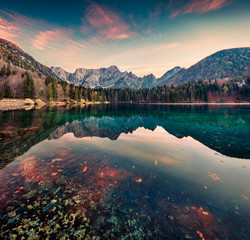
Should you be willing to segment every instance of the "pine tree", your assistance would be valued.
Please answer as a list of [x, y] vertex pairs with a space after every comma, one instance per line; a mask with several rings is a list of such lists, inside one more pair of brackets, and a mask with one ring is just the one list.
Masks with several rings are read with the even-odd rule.
[[6, 75], [8, 78], [11, 74], [11, 69], [9, 63], [7, 67]]
[[12, 96], [12, 92], [10, 86], [7, 86], [5, 92], [5, 97], [7, 98], [11, 98]]
[[74, 94], [74, 98], [72, 98], [76, 101], [79, 101], [79, 97], [78, 99], [79, 95], [78, 97], [79, 91], [79, 90], [76, 86]]
[[53, 101], [53, 90], [52, 85], [49, 86], [48, 99], [49, 101]]
[[26, 72], [25, 74], [24, 85], [24, 97], [27, 98], [32, 98], [34, 97], [34, 93], [35, 87], [33, 78]]
[[55, 78], [52, 83], [53, 99], [55, 99], [53, 100], [57, 99], [57, 88], [56, 90], [57, 86]]
[[1, 76], [5, 76], [6, 74], [6, 66], [4, 65], [1, 70], [0, 73]]

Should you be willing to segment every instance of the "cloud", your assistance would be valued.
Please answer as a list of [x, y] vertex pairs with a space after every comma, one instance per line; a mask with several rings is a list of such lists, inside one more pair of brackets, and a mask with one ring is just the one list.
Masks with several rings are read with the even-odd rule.
[[180, 7], [176, 7], [175, 3], [172, 1], [171, 0], [168, 7], [173, 10], [172, 11], [170, 17], [170, 18], [174, 18], [179, 15], [182, 15], [190, 13], [195, 13], [202, 14], [207, 12], [219, 10], [220, 9], [231, 3], [231, 1], [227, 0], [190, 0], [190, 1]]
[[0, 36], [1, 38], [13, 40], [13, 39], [18, 36], [17, 35], [18, 28], [11, 23], [0, 17]]
[[34, 37], [35, 38], [31, 40], [33, 47], [37, 48], [35, 49], [43, 50], [47, 48], [52, 48], [51, 44], [58, 39], [61, 39], [59, 38], [64, 37], [64, 32], [62, 30], [58, 29], [57, 29], [53, 31], [49, 31], [39, 32], [39, 34]]
[[117, 14], [110, 10], [108, 10], [101, 6], [97, 4], [91, 4], [87, 9], [85, 14], [85, 18], [81, 21], [83, 21], [83, 25], [81, 28], [82, 33], [91, 32], [96, 36], [93, 36], [93, 39], [100, 39], [100, 41], [112, 40], [117, 41], [130, 38], [137, 35], [136, 34], [136, 33], [132, 31], [130, 26], [123, 21]]
[[0, 10], [0, 37], [9, 40], [14, 41], [24, 35], [25, 35], [25, 29], [28, 29], [34, 25], [34, 21], [33, 20], [29, 18], [14, 12], [10, 11], [11, 12], [5, 12], [7, 11]]

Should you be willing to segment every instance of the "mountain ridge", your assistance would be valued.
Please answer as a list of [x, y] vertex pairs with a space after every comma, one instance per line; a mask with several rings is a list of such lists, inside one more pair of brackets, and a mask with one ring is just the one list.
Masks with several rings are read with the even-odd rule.
[[5, 39], [0, 38], [0, 54], [1, 58], [5, 60], [6, 62], [10, 62], [14, 65], [18, 67], [22, 68], [26, 70], [30, 70], [32, 72], [36, 72], [44, 75], [44, 76], [56, 78], [58, 80], [60, 80], [57, 76], [50, 68], [34, 59], [33, 57], [21, 49], [20, 47], [13, 43]]
[[167, 85], [176, 84], [193, 81], [221, 79], [229, 79], [240, 76], [250, 76], [250, 47], [225, 49], [212, 54], [186, 69], [178, 66], [171, 69], [164, 74], [160, 78], [156, 78], [153, 74], [146, 75], [142, 77], [137, 76], [131, 72], [126, 71], [122, 72], [117, 66], [113, 65], [107, 68], [92, 69], [78, 68], [72, 74], [59, 67], [48, 67], [40, 63], [27, 53], [22, 50], [19, 46], [7, 40], [0, 38], [0, 55], [1, 59], [16, 66], [32, 72], [36, 73], [40, 76], [51, 77], [56, 79], [65, 81], [70, 84], [83, 87], [95, 89], [102, 88], [106, 89], [111, 88], [126, 88], [137, 89], [150, 88]]
[[51, 69], [58, 77], [67, 82], [79, 86], [94, 88], [149, 88], [166, 85], [202, 80], [209, 80], [231, 78], [241, 76], [250, 76], [250, 50], [249, 46], [244, 48], [234, 48], [221, 50], [210, 55], [204, 58], [193, 65], [186, 69], [178, 66], [169, 70], [159, 78], [157, 78], [152, 74], [147, 75], [142, 77], [138, 77], [131, 72], [121, 72], [118, 67], [113, 65], [107, 68], [91, 69], [77, 68], [74, 73], [70, 73], [59, 67], [51, 67]]

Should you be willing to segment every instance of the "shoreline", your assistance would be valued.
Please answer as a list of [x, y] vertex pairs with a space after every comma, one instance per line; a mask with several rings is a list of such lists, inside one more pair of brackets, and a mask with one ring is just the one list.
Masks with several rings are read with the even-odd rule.
[[[35, 100], [29, 99], [9, 99], [3, 98], [5, 99], [0, 100], [0, 112], [7, 111], [22, 110], [26, 110], [39, 109], [45, 106], [49, 107], [50, 106], [66, 107], [67, 106], [67, 102], [62, 101], [46, 102], [41, 101], [38, 105], [35, 105]], [[102, 104], [101, 102], [86, 102], [84, 101], [80, 103], [76, 102], [70, 102], [69, 106], [73, 107], [78, 106], [83, 106], [93, 104]], [[109, 102], [104, 102], [103, 104], [107, 104]]]
[[[36, 106], [26, 99], [3, 99], [1, 100], [0, 101], [0, 112], [3, 111], [24, 110], [30, 110], [36, 108], [40, 108], [46, 106], [67, 106], [67, 104], [68, 103], [60, 101], [56, 102], [49, 103], [51, 102], [42, 102], [37, 106]], [[194, 103], [196, 102], [190, 103], [186, 102], [180, 103], [145, 103], [125, 102], [118, 102], [112, 104], [116, 104], [122, 103], [133, 104], [139, 104], [160, 105], [250, 105], [250, 102], [210, 102], [204, 103], [200, 102]], [[81, 103], [70, 104], [70, 106], [74, 107], [75, 106], [83, 106], [93, 104], [106, 104], [110, 102], [106, 102], [103, 103], [99, 102], [85, 102], [85, 101]]]

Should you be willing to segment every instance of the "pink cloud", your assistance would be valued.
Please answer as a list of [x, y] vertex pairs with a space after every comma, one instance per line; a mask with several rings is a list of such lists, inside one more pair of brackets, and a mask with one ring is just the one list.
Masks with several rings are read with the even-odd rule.
[[67, 46], [71, 45], [79, 48], [84, 48], [87, 46], [80, 41], [77, 41], [73, 40], [72, 35], [72, 31], [70, 30], [64, 30], [57, 28], [58, 29], [44, 31], [40, 31], [35, 37], [34, 35], [34, 39], [31, 40], [32, 44], [33, 47], [40, 50], [44, 50], [50, 48], [54, 48], [60, 44], [67, 45]]
[[[43, 21], [32, 19], [14, 12], [9, 12], [0, 10], [0, 37], [12, 41], [16, 42], [18, 40], [19, 42], [26, 43], [26, 45], [30, 45], [34, 48], [41, 50], [49, 49], [59, 47], [65, 47], [65, 45], [69, 46], [76, 47], [80, 50], [87, 47], [83, 40], [77, 38], [74, 34], [73, 30], [69, 28], [68, 29], [60, 28], [50, 25]], [[40, 30], [37, 34], [38, 28]]]
[[51, 43], [53, 41], [57, 38], [58, 38], [63, 35], [62, 31], [59, 29], [54, 30], [56, 31], [49, 31], [39, 32], [39, 34], [35, 36], [33, 40], [31, 40], [33, 47], [34, 47], [40, 50], [44, 50], [46, 48], [52, 48]]
[[86, 33], [86, 29], [89, 31], [90, 28], [92, 30], [99, 36], [93, 37], [93, 39], [100, 38], [101, 41], [106, 40], [114, 40], [116, 41], [130, 38], [136, 35], [136, 33], [131, 30], [129, 25], [124, 22], [117, 14], [112, 11], [111, 11], [99, 6], [98, 4], [91, 4], [86, 11], [86, 14], [84, 20], [83, 18], [83, 23], [88, 25], [90, 27], [88, 27], [84, 25], [81, 29], [83, 33]]
[[12, 22], [14, 22], [19, 25], [25, 25], [32, 26], [36, 24], [36, 22], [32, 19], [23, 15], [19, 14], [15, 12], [8, 12], [1, 10], [0, 11], [0, 12], [10, 19], [11, 19]]
[[[207, 12], [219, 10], [220, 9], [231, 3], [231, 1], [227, 0], [190, 0], [190, 1], [182, 6], [182, 7], [172, 10], [170, 17], [173, 18], [174, 18], [179, 15], [182, 15], [190, 13], [195, 13], [202, 14]], [[174, 4], [172, 0], [170, 5], [169, 3], [169, 8], [174, 8]]]
[[11, 23], [0, 17], [0, 37], [5, 39], [9, 39], [13, 40], [13, 39], [18, 36], [17, 35], [18, 28]]

